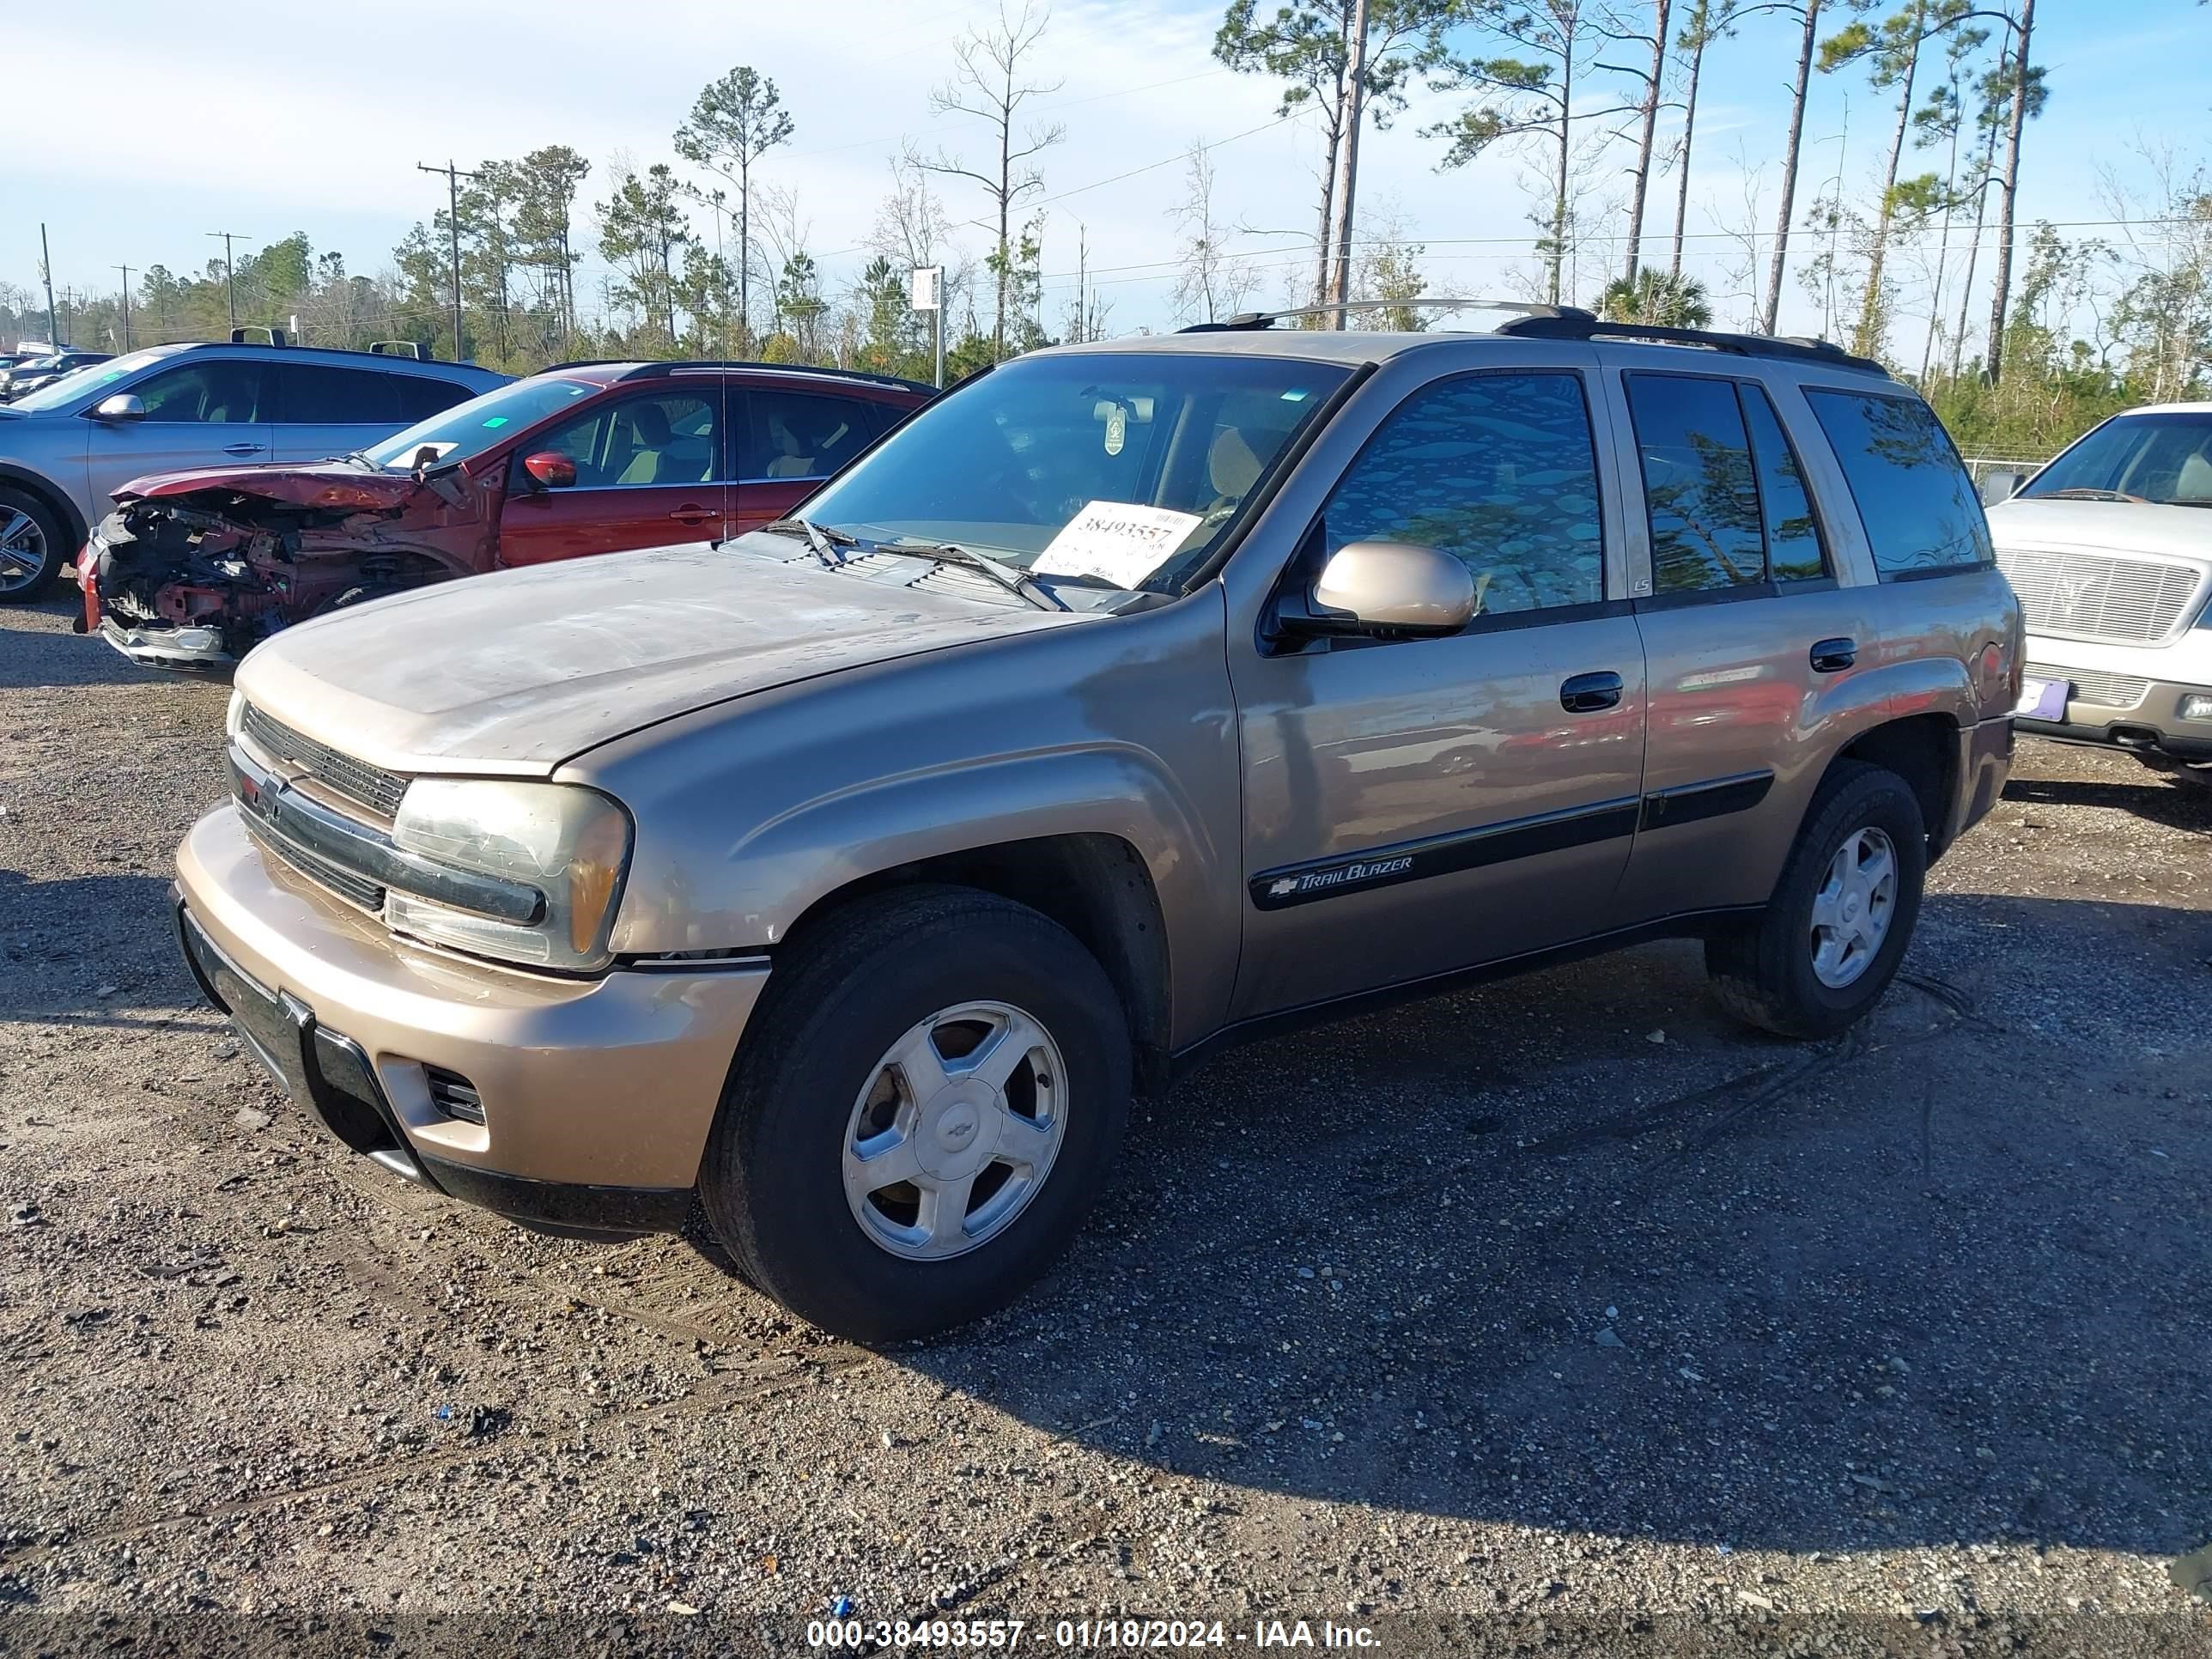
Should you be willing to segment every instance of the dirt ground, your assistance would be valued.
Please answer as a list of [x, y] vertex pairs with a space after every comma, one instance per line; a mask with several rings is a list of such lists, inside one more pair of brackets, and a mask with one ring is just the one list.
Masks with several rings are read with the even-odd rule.
[[1122, 1645], [1127, 1631], [1058, 1622], [1126, 1613], [1194, 1620], [1226, 1651], [1350, 1627], [1375, 1651], [2212, 1651], [2212, 1608], [2178, 1583], [2172, 1563], [2212, 1541], [2212, 1319], [2204, 1248], [2212, 1174], [2212, 795], [2165, 783], [2122, 757], [2027, 743], [2006, 799], [1938, 868], [1905, 975], [1865, 1028], [1830, 1046], [1791, 1047], [1734, 1028], [1708, 999], [1695, 946], [1656, 945], [1238, 1051], [1141, 1108], [1109, 1200], [1059, 1270], [1018, 1307], [951, 1340], [875, 1354], [799, 1328], [728, 1274], [710, 1245], [667, 1237], [605, 1247], [545, 1239], [410, 1187], [340, 1149], [280, 1097], [192, 992], [165, 913], [173, 846], [218, 794], [223, 687], [148, 677], [68, 629], [58, 604], [0, 615], [0, 1652], [805, 1652], [810, 1621], [846, 1608], [872, 1644], [882, 1621], [1025, 1620], [1012, 1652]]

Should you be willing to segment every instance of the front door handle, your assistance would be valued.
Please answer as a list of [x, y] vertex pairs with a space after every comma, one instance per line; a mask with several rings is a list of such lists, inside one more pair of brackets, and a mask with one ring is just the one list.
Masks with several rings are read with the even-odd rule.
[[1619, 673], [1608, 671], [1586, 673], [1571, 677], [1560, 685], [1560, 701], [1563, 708], [1571, 713], [1595, 712], [1617, 707], [1621, 699], [1625, 683]]
[[1849, 638], [1833, 638], [1820, 641], [1811, 647], [1809, 654], [1810, 665], [1816, 672], [1832, 673], [1850, 669], [1855, 665], [1856, 650], [1856, 641]]
[[240, 457], [260, 453], [266, 447], [261, 444], [240, 442], [223, 446], [224, 453], [231, 456]]
[[672, 520], [689, 526], [702, 524], [716, 516], [715, 511], [694, 505], [686, 505], [673, 510], [667, 515]]

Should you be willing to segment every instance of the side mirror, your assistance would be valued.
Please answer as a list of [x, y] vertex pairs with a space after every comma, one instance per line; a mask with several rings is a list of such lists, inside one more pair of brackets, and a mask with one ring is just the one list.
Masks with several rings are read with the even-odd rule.
[[556, 450], [530, 453], [522, 462], [524, 471], [540, 488], [566, 488], [575, 484], [577, 475], [574, 461], [568, 456]]
[[1982, 476], [1978, 487], [1980, 499], [1985, 506], [1994, 506], [2010, 499], [2024, 484], [2028, 476], [2025, 471], [2013, 469], [2001, 469], [1986, 472]]
[[1370, 633], [1399, 638], [1450, 635], [1464, 628], [1474, 615], [1477, 597], [1472, 574], [1461, 560], [1435, 549], [1413, 544], [1376, 541], [1348, 544], [1329, 558], [1313, 589], [1312, 605], [1324, 631]]
[[124, 392], [113, 394], [100, 401], [91, 412], [94, 418], [109, 422], [129, 422], [142, 421], [146, 418], [147, 411], [142, 398], [134, 393]]

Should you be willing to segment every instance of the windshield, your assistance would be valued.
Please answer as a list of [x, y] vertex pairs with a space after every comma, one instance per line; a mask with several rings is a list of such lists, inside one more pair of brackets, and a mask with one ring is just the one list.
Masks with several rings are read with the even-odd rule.
[[2050, 499], [2114, 499], [2150, 503], [2212, 506], [2212, 410], [2126, 416], [2108, 421], [2065, 451], [2020, 492], [2021, 496]]
[[562, 379], [538, 378], [511, 383], [444, 410], [361, 453], [375, 465], [394, 471], [410, 471], [425, 446], [434, 450], [439, 465], [466, 461], [599, 390], [594, 384]]
[[15, 401], [9, 407], [21, 411], [34, 413], [62, 408], [78, 400], [87, 393], [142, 370], [173, 355], [173, 351], [155, 349], [84, 365]]
[[805, 505], [809, 520], [872, 543], [951, 544], [1031, 572], [1131, 590], [1174, 591], [1206, 558], [1293, 437], [1349, 374], [1343, 367], [1254, 356], [1091, 352], [1018, 360], [925, 410]]

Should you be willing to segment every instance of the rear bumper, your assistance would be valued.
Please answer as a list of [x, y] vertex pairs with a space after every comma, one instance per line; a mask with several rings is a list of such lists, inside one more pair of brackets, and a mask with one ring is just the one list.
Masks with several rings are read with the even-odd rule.
[[[196, 824], [179, 853], [178, 923], [186, 957], [203, 988], [290, 1093], [344, 1145], [435, 1189], [536, 1225], [608, 1235], [681, 1226], [737, 1043], [768, 977], [765, 968], [669, 973], [617, 969], [593, 981], [566, 981], [483, 967], [408, 945], [366, 916], [265, 862], [228, 803]], [[480, 1101], [482, 1124], [447, 1115], [434, 1092], [440, 1072], [466, 1080]]]
[[1948, 848], [1988, 814], [2001, 796], [2009, 776], [2015, 744], [2014, 720], [2002, 717], [1979, 722], [1960, 732], [1959, 785], [1955, 793], [1953, 822], [1945, 826], [1938, 851]]

